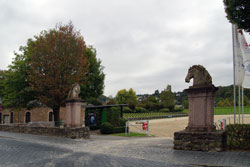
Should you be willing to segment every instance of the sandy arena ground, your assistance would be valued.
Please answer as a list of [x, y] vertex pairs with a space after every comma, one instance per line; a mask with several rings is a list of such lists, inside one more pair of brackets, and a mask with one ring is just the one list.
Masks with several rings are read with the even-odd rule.
[[[170, 118], [153, 120], [149, 120], [149, 135], [151, 135], [159, 137], [166, 137], [173, 138], [174, 134], [174, 132], [184, 130], [188, 123], [188, 117], [182, 117], [178, 118]], [[214, 118], [214, 122], [218, 124], [218, 120], [223, 119], [230, 117], [230, 122], [233, 123], [234, 117], [233, 119], [233, 115], [216, 115]], [[138, 124], [138, 126], [134, 127], [130, 127], [130, 130], [133, 131], [138, 132], [142, 132], [141, 129], [142, 129], [142, 125]], [[250, 123], [250, 115], [245, 115], [244, 118], [244, 123]], [[229, 119], [228, 118], [227, 121], [227, 125], [229, 121]], [[238, 117], [237, 118], [238, 120]]]

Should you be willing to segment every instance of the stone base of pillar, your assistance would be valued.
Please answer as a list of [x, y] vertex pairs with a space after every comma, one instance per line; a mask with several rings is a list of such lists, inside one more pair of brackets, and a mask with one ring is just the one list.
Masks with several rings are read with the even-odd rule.
[[205, 151], [224, 151], [226, 147], [226, 135], [225, 131], [204, 132], [194, 132], [180, 131], [174, 133], [174, 149], [183, 150]]
[[[83, 124], [84, 120], [80, 120], [82, 119], [81, 114], [85, 114], [83, 113], [81, 113], [81, 107], [84, 101], [82, 99], [78, 98], [74, 99], [68, 99], [65, 101], [66, 105], [66, 127], [74, 128], [78, 128], [83, 126]], [[84, 117], [82, 118], [84, 119]]]
[[214, 125], [210, 126], [202, 127], [194, 127], [196, 126], [191, 127], [187, 126], [185, 129], [185, 131], [192, 132], [211, 132], [216, 131], [216, 126]]

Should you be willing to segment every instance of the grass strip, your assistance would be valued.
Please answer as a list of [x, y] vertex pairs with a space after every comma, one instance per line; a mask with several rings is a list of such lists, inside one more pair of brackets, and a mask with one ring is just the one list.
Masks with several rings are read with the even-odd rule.
[[125, 136], [125, 133], [121, 133], [109, 134], [112, 136], [117, 136], [128, 137], [145, 137], [148, 135], [140, 133], [130, 132], [130, 133], [126, 135], [128, 136]]

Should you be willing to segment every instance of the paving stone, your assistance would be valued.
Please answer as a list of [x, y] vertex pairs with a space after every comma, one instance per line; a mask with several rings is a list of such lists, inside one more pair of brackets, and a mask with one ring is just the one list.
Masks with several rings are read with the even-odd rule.
[[88, 167], [113, 167], [129, 167], [133, 166], [152, 167], [193, 167], [202, 166], [207, 167], [211, 166], [250, 167], [250, 152], [235, 152], [230, 151], [224, 152], [201, 152], [195, 151], [173, 150], [173, 140], [165, 138], [150, 137], [134, 138], [127, 138], [104, 136], [94, 136], [90, 139], [86, 140], [80, 139], [65, 139], [53, 137], [38, 136], [34, 135], [0, 132], [0, 167], [38, 167], [42, 166], [53, 167], [83, 167], [81, 166]]

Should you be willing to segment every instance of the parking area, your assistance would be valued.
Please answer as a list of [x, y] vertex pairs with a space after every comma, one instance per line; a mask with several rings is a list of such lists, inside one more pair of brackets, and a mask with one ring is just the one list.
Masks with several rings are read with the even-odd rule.
[[31, 167], [35, 166], [40, 167], [44, 166], [53, 167], [93, 167], [91, 166], [100, 167], [120, 166], [125, 167], [139, 166], [148, 167], [180, 167], [215, 166], [248, 167], [250, 166], [250, 152], [233, 152], [229, 151], [225, 152], [201, 152], [193, 151], [173, 150], [173, 139], [166, 137], [123, 137], [96, 135], [92, 135], [90, 139], [69, 139], [54, 137], [41, 136], [17, 133], [0, 132], [0, 167]]

